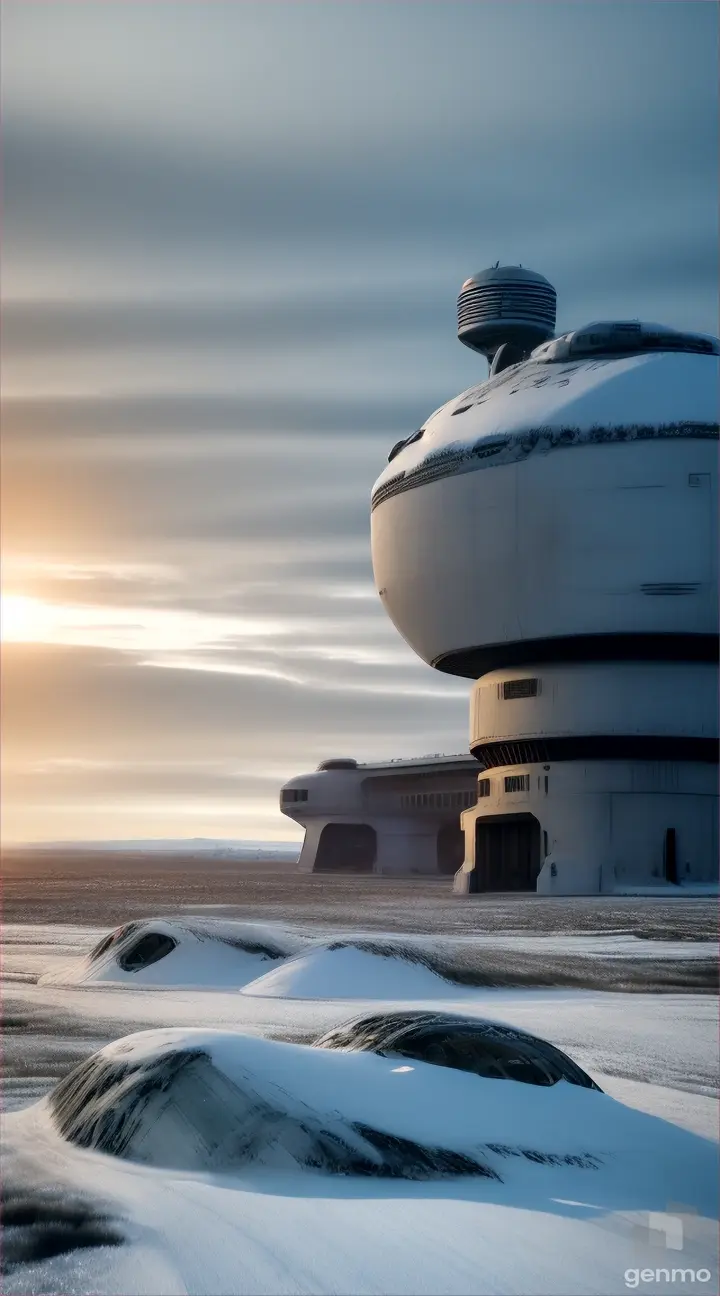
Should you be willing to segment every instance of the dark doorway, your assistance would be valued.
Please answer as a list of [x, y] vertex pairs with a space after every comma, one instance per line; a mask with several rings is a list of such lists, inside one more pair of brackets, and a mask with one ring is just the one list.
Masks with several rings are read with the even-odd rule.
[[475, 891], [531, 891], [536, 889], [536, 882], [541, 866], [540, 823], [530, 814], [511, 815], [481, 818], [476, 821], [475, 856]]
[[376, 832], [371, 826], [364, 824], [327, 824], [321, 833], [313, 871], [372, 872], [376, 858], [377, 848]]
[[665, 833], [664, 844], [664, 874], [666, 882], [676, 885], [678, 884], [677, 861], [676, 830], [673, 828], [668, 828]]
[[465, 854], [463, 830], [458, 823], [447, 823], [439, 829], [437, 836], [437, 863], [438, 871], [443, 874], [454, 875], [462, 866]]

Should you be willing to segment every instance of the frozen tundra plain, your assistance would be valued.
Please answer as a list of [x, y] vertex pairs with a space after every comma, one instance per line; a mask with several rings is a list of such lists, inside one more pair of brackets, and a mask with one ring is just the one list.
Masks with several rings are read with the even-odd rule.
[[[513, 931], [456, 934], [370, 931], [356, 910], [353, 927], [312, 922], [289, 906], [283, 921], [246, 922], [207, 907], [140, 921], [139, 929], [168, 935], [176, 943], [168, 955], [135, 972], [123, 970], [113, 952], [87, 957], [110, 928], [57, 922], [4, 925], [5, 1101], [3, 1132], [5, 1230], [3, 1290], [9, 1293], [322, 1293], [330, 1294], [615, 1293], [638, 1287], [645, 1292], [717, 1289], [717, 999], [705, 986], [694, 992], [692, 969], [709, 966], [718, 951], [706, 932], [639, 935], [630, 928], [541, 934]], [[294, 1160], [293, 1145], [265, 1139], [255, 1160], [221, 1169], [197, 1156], [180, 1128], [168, 1146], [157, 1136], [142, 1163], [63, 1139], [47, 1095], [72, 1066], [106, 1046], [143, 1064], [178, 1049], [200, 1051], [228, 1085], [250, 1085], [260, 1112], [279, 1109], [290, 1122], [319, 1117], [334, 1129], [363, 1122], [399, 1138], [481, 1159], [489, 1172], [419, 1180], [325, 1173]], [[311, 1048], [315, 1036], [360, 1012], [422, 1006], [502, 1021], [549, 1039], [583, 1067], [602, 1088], [602, 1094], [562, 1082], [548, 1088], [484, 1078], [420, 1062]], [[569, 969], [565, 985], [514, 984], [496, 971], [531, 957]], [[638, 968], [636, 984], [628, 991], [573, 987], [572, 967], [603, 969], [591, 985], [611, 982], [613, 968]], [[643, 968], [673, 967], [684, 993], [647, 993], [643, 988]]]

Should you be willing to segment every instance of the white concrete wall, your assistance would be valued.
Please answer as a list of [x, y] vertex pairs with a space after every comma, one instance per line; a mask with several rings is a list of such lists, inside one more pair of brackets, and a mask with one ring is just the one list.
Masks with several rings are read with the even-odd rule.
[[[588, 762], [574, 761], [540, 765], [531, 764], [483, 771], [479, 777], [490, 780], [491, 794], [461, 816], [466, 842], [465, 875], [473, 869], [475, 845], [475, 825], [478, 818], [522, 812], [533, 813], [548, 841], [548, 866], [541, 875], [537, 889], [561, 894], [589, 894], [612, 891], [616, 887], [662, 883], [665, 830], [676, 829], [678, 879], [682, 882], [708, 882], [717, 881], [718, 851], [718, 766], [689, 762]], [[527, 792], [504, 793], [504, 777], [515, 774], [529, 774], [530, 787]], [[462, 890], [467, 878], [457, 878], [457, 890]], [[549, 876], [554, 861], [556, 877]]]
[[[299, 871], [314, 871], [323, 828], [329, 824], [366, 824], [375, 830], [377, 837], [377, 854], [374, 871], [379, 874], [438, 875], [438, 831], [447, 824], [459, 825], [460, 809], [438, 810], [418, 807], [404, 811], [399, 801], [409, 790], [443, 792], [446, 788], [461, 791], [475, 787], [474, 762], [468, 758], [471, 770], [450, 771], [441, 764], [431, 773], [414, 774], [408, 767], [370, 769], [318, 771], [291, 779], [281, 790], [280, 803], [283, 812], [306, 829], [299, 861]], [[295, 790], [307, 790], [308, 799], [300, 802], [287, 801], [283, 793]]]
[[300, 872], [313, 872], [323, 829], [330, 823], [367, 824], [375, 830], [377, 838], [377, 853], [373, 872], [382, 875], [438, 875], [437, 835], [443, 821], [426, 817], [421, 820], [417, 817], [363, 816], [334, 815], [309, 818], [298, 866]]
[[[470, 745], [485, 742], [555, 736], [620, 734], [624, 735], [718, 737], [718, 667], [713, 663], [620, 662], [603, 664], [526, 666], [521, 669], [492, 671], [484, 676], [472, 687]], [[503, 682], [531, 677], [539, 680], [537, 697], [503, 699]]]
[[[280, 809], [289, 817], [303, 824], [316, 816], [353, 814], [360, 815], [362, 808], [362, 775], [360, 770], [319, 771], [297, 776], [286, 783], [280, 792]], [[288, 802], [283, 795], [286, 791], [307, 790], [309, 799], [299, 802]]]
[[[660, 440], [577, 446], [534, 455], [518, 463], [476, 469], [410, 489], [379, 504], [372, 513], [372, 549], [375, 580], [387, 614], [416, 653], [428, 664], [446, 653], [482, 645], [582, 634], [688, 632], [717, 634], [717, 443], [711, 440]], [[684, 596], [660, 597], [642, 592], [645, 585], [682, 581], [698, 587]], [[717, 419], [717, 402], [707, 418]]]
[[376, 872], [386, 875], [426, 875], [436, 876], [438, 872], [437, 849], [437, 835], [443, 823], [442, 818], [415, 815], [406, 817], [379, 817], [374, 821], [378, 834], [378, 856]]

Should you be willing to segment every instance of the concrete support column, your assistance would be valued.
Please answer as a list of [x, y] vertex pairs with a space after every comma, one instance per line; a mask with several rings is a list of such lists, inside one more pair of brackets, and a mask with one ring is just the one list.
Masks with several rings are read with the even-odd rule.
[[313, 873], [321, 833], [323, 828], [328, 821], [324, 819], [313, 818], [306, 823], [305, 834], [298, 862], [298, 872]]
[[412, 818], [378, 818], [373, 821], [378, 834], [378, 852], [375, 869], [377, 873], [385, 875], [436, 875], [438, 871], [437, 856], [437, 838], [440, 822], [433, 817], [420, 821], [417, 815]]

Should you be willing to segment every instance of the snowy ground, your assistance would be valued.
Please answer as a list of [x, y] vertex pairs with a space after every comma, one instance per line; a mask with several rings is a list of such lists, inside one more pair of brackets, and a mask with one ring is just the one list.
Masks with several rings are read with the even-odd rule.
[[[717, 955], [705, 917], [690, 934], [682, 923], [664, 933], [649, 904], [642, 936], [618, 924], [532, 935], [518, 929], [436, 935], [404, 932], [401, 952], [416, 951], [420, 962], [397, 957], [398, 932], [383, 934], [364, 912], [331, 928], [295, 914], [296, 922], [256, 924], [255, 933], [274, 937], [286, 957], [272, 959], [244, 954], [214, 940], [212, 909], [202, 909], [205, 930], [143, 973], [125, 975], [108, 962], [99, 975], [83, 960], [108, 927], [57, 923], [5, 924], [3, 969], [5, 1116], [4, 1180], [7, 1220], [34, 1210], [51, 1222], [73, 1208], [78, 1245], [46, 1260], [31, 1250], [2, 1280], [7, 1293], [333, 1293], [413, 1293], [589, 1293], [717, 1290], [716, 1237], [708, 1193], [691, 1200], [717, 1136], [717, 1002], [713, 994], [688, 992], [685, 970], [711, 963]], [[431, 1183], [383, 1183], [270, 1170], [255, 1179], [150, 1169], [65, 1144], [37, 1102], [72, 1065], [108, 1042], [137, 1030], [170, 1026], [237, 1031], [300, 1042], [378, 1002], [434, 1006], [504, 1020], [550, 1039], [589, 1071], [609, 1096], [588, 1095], [658, 1119], [656, 1145], [635, 1150], [637, 1177], [619, 1177], [615, 1191], [591, 1170], [536, 1167], [520, 1181], [453, 1180]], [[477, 969], [545, 959], [564, 967], [597, 966], [610, 984], [614, 969], [639, 968], [631, 993], [563, 987], [477, 984]], [[646, 969], [669, 968], [685, 993], [642, 993]], [[429, 1115], [460, 1102], [443, 1069], [431, 1068], [441, 1086], [426, 1107]], [[602, 1142], [603, 1121], [597, 1106], [587, 1116], [588, 1139]], [[561, 1113], [554, 1117], [562, 1141], [571, 1135]], [[460, 969], [460, 981], [444, 980], [446, 969]], [[681, 1148], [672, 1161], [662, 1151], [671, 1145]], [[530, 1085], [515, 1089], [537, 1100]], [[117, 1226], [123, 1245], [110, 1245]], [[674, 1145], [673, 1129], [687, 1141]]]

